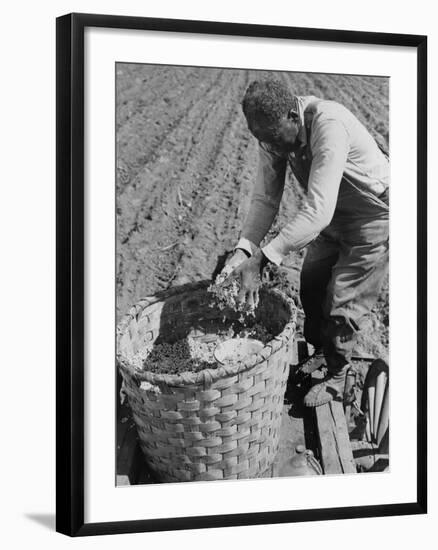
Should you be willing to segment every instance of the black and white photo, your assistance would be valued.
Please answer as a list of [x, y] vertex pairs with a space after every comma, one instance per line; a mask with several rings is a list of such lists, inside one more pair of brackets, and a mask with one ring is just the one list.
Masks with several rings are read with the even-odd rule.
[[389, 285], [389, 77], [279, 72], [116, 63], [117, 215], [117, 304], [119, 323], [117, 344], [122, 400], [118, 417], [118, 484], [130, 484], [171, 481], [198, 481], [385, 471], [389, 469]]

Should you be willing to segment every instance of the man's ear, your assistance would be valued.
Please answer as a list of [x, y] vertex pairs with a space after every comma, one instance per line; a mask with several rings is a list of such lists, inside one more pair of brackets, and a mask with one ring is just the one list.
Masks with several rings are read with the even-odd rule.
[[287, 118], [294, 121], [298, 120], [299, 116], [299, 115], [296, 109], [292, 108], [288, 111]]

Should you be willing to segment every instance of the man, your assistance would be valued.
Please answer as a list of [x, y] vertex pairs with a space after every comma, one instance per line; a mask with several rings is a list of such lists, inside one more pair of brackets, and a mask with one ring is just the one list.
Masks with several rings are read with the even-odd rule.
[[[304, 399], [306, 406], [319, 406], [343, 394], [345, 379], [357, 332], [377, 298], [388, 267], [389, 208], [388, 201], [389, 163], [375, 141], [356, 117], [342, 105], [312, 96], [302, 97], [294, 96], [284, 83], [274, 80], [254, 81], [246, 91], [242, 105], [249, 129], [259, 142], [259, 167], [248, 215], [244, 223], [240, 241], [226, 268], [240, 278], [241, 288], [239, 300], [257, 304], [261, 271], [268, 262], [280, 265], [288, 253], [308, 247], [301, 273], [300, 295], [305, 314], [304, 337], [316, 350], [311, 360], [318, 366], [325, 360], [328, 375], [321, 382], [312, 387]], [[286, 167], [288, 163], [301, 186], [306, 190], [305, 202], [298, 213], [267, 245], [260, 249], [260, 244], [270, 228], [278, 210], [284, 188]]]

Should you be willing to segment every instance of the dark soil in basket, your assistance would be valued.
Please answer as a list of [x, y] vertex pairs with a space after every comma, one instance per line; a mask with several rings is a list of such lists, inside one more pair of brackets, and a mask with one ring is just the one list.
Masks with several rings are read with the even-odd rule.
[[197, 372], [207, 369], [217, 368], [220, 364], [215, 359], [214, 352], [218, 344], [232, 338], [252, 338], [267, 344], [273, 337], [262, 324], [256, 324], [252, 327], [243, 329], [235, 333], [232, 328], [219, 334], [209, 335], [205, 340], [189, 336], [173, 343], [161, 343], [139, 351], [132, 361], [136, 368], [145, 371], [163, 374], [180, 374], [184, 372]]

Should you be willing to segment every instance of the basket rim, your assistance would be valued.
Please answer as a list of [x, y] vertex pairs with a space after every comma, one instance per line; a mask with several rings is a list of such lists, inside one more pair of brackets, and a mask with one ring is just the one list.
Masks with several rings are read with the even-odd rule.
[[269, 292], [277, 295], [285, 302], [291, 312], [291, 319], [284, 327], [282, 331], [271, 340], [258, 352], [250, 355], [243, 360], [230, 365], [220, 365], [212, 369], [208, 368], [197, 372], [184, 372], [176, 374], [156, 373], [138, 370], [119, 352], [121, 339], [124, 335], [131, 321], [139, 315], [147, 307], [171, 297], [191, 291], [207, 288], [211, 283], [210, 279], [191, 283], [189, 283], [158, 292], [153, 295], [142, 298], [125, 314], [117, 326], [116, 349], [116, 356], [118, 367], [131, 377], [137, 380], [138, 384], [145, 381], [155, 385], [164, 384], [174, 387], [192, 385], [210, 384], [220, 379], [236, 375], [252, 368], [265, 361], [288, 343], [296, 328], [296, 313], [297, 309], [294, 301], [278, 289], [274, 288], [264, 289]]

